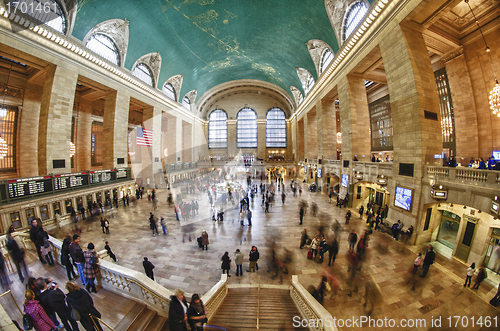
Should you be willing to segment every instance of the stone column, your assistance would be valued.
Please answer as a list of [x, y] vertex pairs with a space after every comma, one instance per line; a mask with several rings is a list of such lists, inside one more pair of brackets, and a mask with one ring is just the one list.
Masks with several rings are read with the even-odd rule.
[[92, 102], [93, 101], [81, 98], [78, 109], [78, 115], [76, 119], [76, 137], [75, 141], [76, 153], [74, 157], [75, 159], [75, 165], [76, 171], [80, 171], [87, 170], [91, 169], [91, 144], [92, 116]]
[[305, 125], [306, 117], [305, 115], [304, 117], [299, 120], [298, 121], [297, 139], [298, 143], [297, 142], [298, 148], [298, 158], [300, 159], [304, 159], [306, 158], [305, 153], [305, 146], [306, 134], [305, 130], [306, 124]]
[[[390, 98], [393, 123], [394, 151], [393, 180], [389, 182], [389, 191], [394, 192], [394, 184], [413, 189], [412, 213], [404, 212], [390, 203], [389, 219], [400, 219], [406, 227], [413, 224], [417, 233], [421, 230], [418, 221], [422, 212], [420, 204], [420, 197], [422, 189], [423, 166], [427, 164], [432, 165], [440, 165], [440, 160], [432, 157], [436, 154], [440, 154], [442, 150], [442, 139], [440, 121], [440, 111], [436, 83], [429, 56], [422, 33], [416, 28], [401, 24], [396, 26], [381, 40], [380, 47], [386, 73]], [[414, 169], [413, 176], [402, 176], [398, 174], [402, 163]]]
[[228, 119], [227, 121], [228, 139], [228, 145], [227, 154], [228, 156], [233, 155], [233, 156], [237, 154], [238, 153], [237, 144], [237, 138], [236, 131], [237, 121]]
[[[78, 73], [59, 66], [49, 65], [47, 69], [41, 104], [38, 140], [38, 161], [39, 175], [43, 175], [52, 173], [56, 174], [71, 173], [70, 149], [71, 129], [71, 120]], [[58, 167], [54, 169], [54, 163], [55, 159], [59, 163]]]
[[291, 122], [287, 120], [286, 123], [286, 127], [287, 147], [285, 157], [287, 159], [291, 159], [293, 160], [295, 158], [293, 152], [295, 148], [295, 146], [293, 138], [293, 131], [296, 126]]
[[297, 162], [299, 158], [298, 153], [299, 149], [298, 142], [298, 121], [299, 120], [295, 119], [289, 125], [291, 128], [291, 134], [292, 152], [292, 156], [294, 160], [294, 162]]
[[458, 157], [465, 157], [466, 159], [462, 161], [468, 163], [471, 157], [478, 158], [479, 145], [477, 115], [477, 111], [475, 103], [473, 90], [470, 75], [462, 47], [458, 50], [445, 58], [446, 71], [453, 103], [453, 108], [455, 124], [456, 153]]
[[[103, 120], [103, 138], [105, 143], [103, 145], [103, 169], [109, 169], [126, 166], [128, 139], [128, 123], [129, 115], [130, 95], [124, 91], [111, 90], [106, 93]], [[118, 159], [123, 159], [124, 163], [118, 164]], [[160, 128], [156, 130], [160, 133]]]
[[306, 115], [307, 120], [306, 124], [307, 124], [305, 131], [306, 131], [306, 155], [308, 160], [313, 159], [318, 159], [318, 128], [316, 116], [316, 109], [314, 106]]
[[[317, 104], [318, 122], [318, 128], [320, 128], [321, 134], [321, 139], [318, 138], [319, 145], [322, 147], [321, 152], [317, 152], [322, 155], [322, 158], [330, 160], [336, 160], [337, 150], [337, 137], [336, 135], [337, 131], [336, 126], [337, 122], [335, 104], [334, 100], [323, 100]], [[321, 115], [321, 124], [319, 119]]]
[[267, 120], [263, 119], [257, 119], [257, 153], [256, 157], [266, 160], [268, 160], [266, 141], [266, 126]]
[[182, 158], [183, 148], [183, 133], [184, 129], [182, 125], [183, 120], [181, 118], [177, 117], [176, 116], [175, 122], [176, 120], [176, 126], [175, 124], [176, 129], [174, 135], [175, 133], [176, 139], [175, 137], [176, 146], [175, 144], [176, 159], [175, 163], [180, 162], [185, 162]]
[[39, 120], [41, 103], [43, 91], [43, 87], [32, 83], [28, 83], [24, 91], [23, 108], [20, 113], [19, 138], [17, 161], [19, 172], [19, 177], [24, 177], [37, 176], [39, 171], [38, 166], [38, 144]]
[[182, 121], [182, 130], [183, 134], [182, 145], [182, 162], [190, 162], [192, 161], [193, 139], [193, 125], [185, 121]]
[[[142, 159], [142, 176], [144, 185], [151, 188], [162, 187], [164, 183], [162, 181], [163, 175], [161, 163], [161, 119], [162, 113], [160, 109], [153, 107], [146, 107], [143, 112], [143, 122], [144, 128], [153, 131], [152, 147], [143, 146], [141, 149]], [[147, 183], [147, 178], [149, 178], [149, 186]]]
[[166, 130], [163, 131], [166, 143], [166, 147], [164, 147], [168, 149], [168, 154], [167, 158], [166, 163], [171, 164], [176, 163], [176, 150], [177, 146], [176, 139], [177, 119], [173, 116], [165, 114], [167, 123], [166, 126]]

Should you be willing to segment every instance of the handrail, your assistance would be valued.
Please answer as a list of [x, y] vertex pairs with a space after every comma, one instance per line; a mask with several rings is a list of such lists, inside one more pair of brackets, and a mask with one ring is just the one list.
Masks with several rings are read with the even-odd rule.
[[139, 286], [141, 289], [146, 291], [155, 297], [167, 304], [171, 303], [166, 299], [160, 296], [153, 292], [149, 289], [144, 286], [140, 283], [136, 281], [131, 279], [125, 278], [126, 280]]
[[100, 318], [89, 313], [89, 315], [93, 323], [96, 330], [99, 330], [99, 328], [96, 323], [94, 319], [94, 318], [98, 320], [99, 322], [103, 324], [109, 329], [112, 331], [116, 331], [105, 322]]
[[0, 295], [0, 298], [8, 294], [10, 294], [15, 304], [21, 315], [23, 315], [23, 313], [20, 309], [11, 291], [12, 290], [9, 290], [5, 292]]

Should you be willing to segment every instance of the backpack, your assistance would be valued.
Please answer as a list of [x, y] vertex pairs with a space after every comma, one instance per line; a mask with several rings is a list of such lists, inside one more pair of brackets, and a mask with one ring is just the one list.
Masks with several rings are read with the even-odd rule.
[[44, 246], [42, 247], [47, 248], [51, 247], [50, 246], [50, 242], [46, 239], [48, 238], [44, 238]]
[[90, 258], [89, 262], [91, 266], [93, 269], [97, 269], [98, 267], [95, 256], [95, 253], [93, 253]]

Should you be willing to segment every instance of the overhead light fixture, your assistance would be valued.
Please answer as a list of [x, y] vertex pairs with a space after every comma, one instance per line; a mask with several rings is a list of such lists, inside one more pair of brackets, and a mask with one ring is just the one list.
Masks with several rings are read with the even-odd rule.
[[495, 116], [500, 117], [500, 85], [497, 78], [490, 52], [490, 48], [488, 46], [481, 27], [469, 3], [469, 0], [464, 0], [467, 4], [471, 12], [478, 27], [482, 37], [485, 44], [485, 50], [488, 55], [492, 69], [495, 79], [495, 84], [494, 88], [490, 92], [489, 100], [490, 108]]

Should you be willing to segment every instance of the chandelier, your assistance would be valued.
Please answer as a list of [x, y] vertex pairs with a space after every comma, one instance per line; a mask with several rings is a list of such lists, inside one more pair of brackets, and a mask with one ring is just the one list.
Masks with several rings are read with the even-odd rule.
[[490, 52], [490, 48], [488, 46], [480, 25], [469, 3], [469, 0], [464, 0], [467, 4], [471, 12], [478, 27], [486, 47], [485, 50], [487, 52], [495, 79], [495, 86], [490, 92], [489, 100], [490, 108], [495, 116], [500, 117], [500, 85], [497, 78], [494, 68]]

